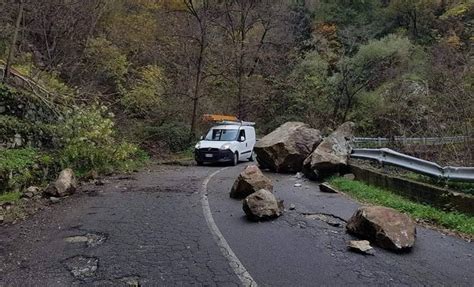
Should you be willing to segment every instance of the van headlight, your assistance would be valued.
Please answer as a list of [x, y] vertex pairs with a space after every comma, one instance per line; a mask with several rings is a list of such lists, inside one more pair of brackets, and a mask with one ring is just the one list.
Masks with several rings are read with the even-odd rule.
[[231, 144], [230, 146], [230, 144], [225, 144], [220, 147], [221, 150], [225, 150], [230, 149]]
[[201, 143], [199, 142], [195, 145], [195, 149], [199, 149], [201, 147]]

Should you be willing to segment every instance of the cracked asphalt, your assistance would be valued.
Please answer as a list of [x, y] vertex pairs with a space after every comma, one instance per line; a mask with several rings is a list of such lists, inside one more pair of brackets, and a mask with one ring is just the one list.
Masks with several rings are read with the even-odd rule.
[[[199, 190], [205, 178], [222, 167], [183, 167], [157, 166], [128, 178], [112, 177], [104, 186], [86, 185], [81, 188], [82, 192], [44, 210], [27, 220], [16, 225], [0, 227], [0, 286], [138, 286], [240, 286], [241, 282], [220, 249], [206, 223], [200, 199]], [[237, 257], [259, 286], [334, 286], [351, 285], [472, 286], [474, 279], [474, 244], [417, 226], [418, 236], [414, 249], [409, 254], [396, 254], [375, 247], [375, 256], [366, 256], [347, 251], [346, 242], [354, 238], [345, 232], [345, 222], [359, 205], [343, 195], [321, 193], [315, 183], [298, 179], [291, 175], [267, 174], [274, 182], [276, 195], [285, 201], [285, 206], [295, 205], [295, 210], [287, 210], [283, 216], [273, 222], [253, 223], [246, 220], [240, 202], [229, 198], [229, 191], [237, 175], [246, 165], [241, 164], [221, 171], [210, 180], [207, 191], [209, 204], [215, 223]], [[301, 183], [302, 187], [295, 187], [294, 183]]]

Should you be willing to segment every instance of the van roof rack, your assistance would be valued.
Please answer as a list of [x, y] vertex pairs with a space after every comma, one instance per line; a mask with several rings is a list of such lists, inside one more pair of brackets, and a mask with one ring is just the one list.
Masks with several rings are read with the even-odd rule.
[[216, 122], [216, 124], [229, 125], [233, 125], [250, 126], [254, 126], [255, 124], [254, 122], [250, 122], [242, 121], [238, 120], [240, 121], [224, 121]]
[[233, 125], [249, 126], [253, 126], [256, 124], [253, 122], [248, 122], [239, 120], [236, 116], [227, 115], [211, 114], [204, 114], [203, 116], [203, 120], [207, 122], [213, 122], [214, 124]]

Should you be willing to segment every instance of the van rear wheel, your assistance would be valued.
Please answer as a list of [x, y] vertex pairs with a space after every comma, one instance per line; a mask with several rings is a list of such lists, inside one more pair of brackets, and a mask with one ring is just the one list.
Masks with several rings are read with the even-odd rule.
[[239, 161], [239, 157], [237, 152], [235, 152], [233, 158], [232, 165], [235, 166], [237, 165]]
[[251, 162], [255, 161], [254, 160], [254, 153], [252, 150], [250, 157], [247, 159]]

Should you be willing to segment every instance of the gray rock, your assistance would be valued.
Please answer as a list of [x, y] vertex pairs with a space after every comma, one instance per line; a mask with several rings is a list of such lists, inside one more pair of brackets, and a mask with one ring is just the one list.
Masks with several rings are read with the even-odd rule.
[[305, 176], [311, 179], [316, 180], [326, 177], [339, 172], [345, 167], [347, 166], [348, 158], [350, 154], [350, 144], [353, 137], [353, 131], [355, 124], [351, 122], [346, 122], [340, 126], [333, 133], [323, 140], [321, 144], [305, 159], [303, 166], [303, 172]]
[[231, 190], [230, 195], [231, 198], [242, 199], [257, 191], [261, 189], [265, 189], [269, 191], [273, 191], [273, 185], [270, 179], [265, 176], [257, 166], [253, 165], [249, 165], [242, 171], [234, 183]]
[[45, 196], [62, 197], [73, 194], [76, 190], [77, 186], [77, 182], [76, 178], [72, 169], [64, 169], [59, 175], [57, 180], [53, 183], [48, 186], [44, 192]]
[[13, 143], [13, 147], [21, 147], [23, 144], [23, 140], [20, 134], [15, 134], [14, 137]]
[[264, 189], [262, 189], [248, 196], [243, 202], [243, 209], [245, 213], [249, 219], [254, 221], [265, 220], [276, 218], [282, 215], [284, 207], [282, 201], [277, 200], [275, 196], [269, 191]]
[[366, 240], [362, 240], [358, 241], [357, 240], [353, 240], [349, 242], [348, 246], [350, 250], [360, 253], [370, 255], [374, 255], [375, 252], [370, 244], [370, 242]]
[[295, 210], [296, 208], [297, 207], [293, 204], [290, 204], [289, 210]]
[[276, 172], [298, 172], [302, 170], [303, 162], [319, 144], [322, 139], [320, 131], [312, 128], [306, 124], [299, 122], [287, 122], [257, 142], [254, 150], [257, 155], [257, 161], [263, 169], [269, 169]]
[[50, 197], [49, 199], [51, 203], [56, 204], [60, 202], [60, 199], [56, 197]]
[[411, 249], [415, 243], [416, 235], [416, 230], [415, 225], [412, 219], [406, 215], [399, 212], [393, 209], [379, 206], [375, 206], [371, 207], [360, 207], [348, 222], [346, 227], [349, 232], [364, 239], [370, 240], [382, 248], [398, 251], [406, 251]]
[[4, 216], [2, 215], [0, 215], [0, 224], [4, 222]]

